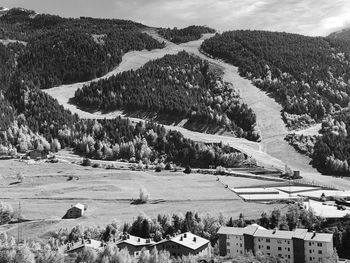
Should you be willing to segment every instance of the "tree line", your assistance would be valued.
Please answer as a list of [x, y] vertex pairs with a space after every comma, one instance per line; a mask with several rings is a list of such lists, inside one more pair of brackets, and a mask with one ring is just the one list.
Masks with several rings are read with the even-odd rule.
[[158, 29], [158, 33], [166, 39], [176, 44], [185, 43], [191, 41], [197, 40], [201, 38], [203, 34], [209, 33], [213, 33], [217, 32], [213, 29], [205, 26], [197, 26], [193, 25], [185, 28], [180, 29], [176, 28], [176, 27], [172, 29], [168, 28], [162, 28]]

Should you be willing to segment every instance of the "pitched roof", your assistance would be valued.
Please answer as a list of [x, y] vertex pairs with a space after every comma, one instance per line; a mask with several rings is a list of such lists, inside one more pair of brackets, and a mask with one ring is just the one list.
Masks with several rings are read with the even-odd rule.
[[169, 239], [165, 239], [157, 243], [157, 245], [160, 244], [171, 241], [180, 245], [184, 246], [193, 250], [195, 250], [209, 243], [209, 240], [205, 239], [191, 233], [191, 232], [187, 232], [176, 236]]
[[325, 233], [308, 232], [305, 236], [305, 241], [309, 241], [324, 242], [328, 242], [332, 241], [333, 237], [333, 234]]
[[274, 230], [267, 230], [259, 229], [254, 233], [254, 237], [272, 238], [287, 239], [292, 239], [294, 232], [292, 231]]
[[249, 225], [243, 228], [235, 227], [220, 227], [218, 234], [235, 235], [243, 235], [245, 234], [252, 235], [259, 229], [265, 230], [266, 229], [257, 224], [251, 224], [253, 225]]
[[117, 241], [117, 245], [119, 244], [126, 243], [135, 246], [144, 246], [153, 245], [156, 243], [150, 239], [146, 239], [135, 236], [134, 236], [127, 234], [126, 235], [122, 235], [120, 240]]
[[79, 203], [78, 203], [73, 206], [73, 207], [83, 210], [85, 209], [84, 205]]

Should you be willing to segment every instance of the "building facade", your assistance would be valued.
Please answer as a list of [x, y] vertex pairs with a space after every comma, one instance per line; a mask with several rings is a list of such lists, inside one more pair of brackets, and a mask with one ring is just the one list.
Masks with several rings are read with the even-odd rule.
[[141, 250], [145, 248], [148, 252], [154, 247], [155, 243], [155, 242], [150, 239], [146, 239], [135, 236], [133, 236], [128, 234], [124, 234], [122, 235], [121, 235], [119, 240], [116, 243], [117, 247], [121, 250], [126, 248], [128, 250], [129, 254], [137, 258], [141, 255]]
[[173, 237], [168, 237], [164, 240], [161, 241], [156, 244], [157, 251], [165, 250], [169, 252], [171, 256], [176, 257], [180, 257], [184, 256], [193, 255], [200, 257], [206, 257], [211, 255], [211, 249], [209, 241], [205, 239], [195, 235], [189, 232]]
[[309, 232], [305, 229], [297, 229], [293, 231], [272, 230], [268, 230], [258, 225], [254, 224], [244, 228], [230, 227], [221, 227], [218, 232], [219, 238], [219, 252], [221, 256], [232, 256], [241, 255], [249, 251], [253, 252], [254, 254], [259, 251], [265, 255], [280, 257], [289, 263], [313, 263], [324, 262], [325, 260], [333, 255], [333, 236], [332, 234]]
[[82, 216], [83, 216], [85, 210], [85, 206], [79, 203], [77, 203], [77, 204], [73, 206], [69, 209], [67, 211], [64, 217], [62, 218], [67, 219], [71, 219], [78, 218]]

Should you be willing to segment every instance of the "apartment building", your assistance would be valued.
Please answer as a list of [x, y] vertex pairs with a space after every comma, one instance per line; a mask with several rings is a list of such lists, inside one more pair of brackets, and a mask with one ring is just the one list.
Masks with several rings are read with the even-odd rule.
[[232, 256], [244, 254], [247, 251], [252, 251], [254, 254], [259, 251], [266, 255], [275, 256], [283, 258], [289, 263], [311, 263], [322, 262], [333, 254], [333, 235], [331, 234], [309, 232], [305, 229], [297, 229], [293, 231], [273, 230], [268, 230], [258, 225], [254, 224], [244, 228], [230, 227], [221, 227], [218, 232], [219, 236], [219, 252], [221, 256]]
[[306, 261], [312, 263], [316, 263], [323, 262], [324, 258], [330, 255], [332, 255], [334, 249], [333, 246], [333, 237], [331, 234], [317, 233], [307, 233], [304, 239], [305, 243], [305, 258], [308, 260]]

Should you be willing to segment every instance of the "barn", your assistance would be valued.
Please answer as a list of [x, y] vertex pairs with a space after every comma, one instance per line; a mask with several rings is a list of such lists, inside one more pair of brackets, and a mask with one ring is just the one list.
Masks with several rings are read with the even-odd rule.
[[83, 204], [77, 203], [77, 204], [73, 206], [69, 209], [67, 211], [64, 217], [62, 218], [66, 219], [70, 219], [82, 217], [84, 215], [85, 207]]

